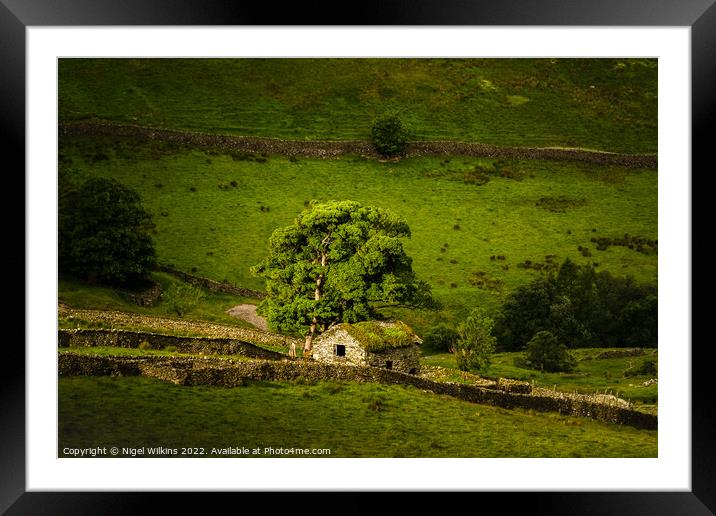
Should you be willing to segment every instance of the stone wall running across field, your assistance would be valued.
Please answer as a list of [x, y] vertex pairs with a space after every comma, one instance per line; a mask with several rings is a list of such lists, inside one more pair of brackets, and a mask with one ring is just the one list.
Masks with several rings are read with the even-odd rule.
[[77, 322], [78, 326], [82, 325], [95, 324], [107, 325], [111, 327], [123, 326], [132, 329], [149, 330], [150, 333], [158, 332], [165, 333], [183, 333], [221, 339], [232, 339], [259, 345], [288, 347], [293, 343], [300, 347], [301, 341], [291, 337], [255, 329], [205, 322], [149, 316], [119, 311], [78, 309], [61, 305], [58, 309], [58, 317], [69, 323]]
[[[102, 135], [120, 137], [128, 137], [166, 142], [178, 145], [200, 148], [322, 158], [330, 158], [348, 155], [359, 155], [376, 158], [380, 158], [369, 141], [355, 140], [328, 141], [324, 140], [287, 140], [241, 136], [234, 136], [162, 129], [131, 125], [88, 123], [60, 124], [60, 135]], [[562, 148], [509, 147], [469, 142], [445, 141], [416, 141], [408, 144], [404, 153], [405, 158], [427, 155], [460, 155], [497, 158], [580, 161], [602, 165], [617, 165], [629, 168], [658, 168], [658, 158], [657, 154], [623, 154], [584, 149]]]
[[214, 292], [222, 292], [247, 297], [262, 299], [266, 298], [266, 293], [246, 288], [233, 285], [227, 282], [218, 282], [211, 279], [190, 274], [175, 269], [166, 265], [159, 265], [158, 270], [171, 274], [190, 284], [201, 287]]
[[267, 350], [249, 343], [234, 339], [199, 337], [185, 337], [133, 331], [97, 329], [59, 329], [58, 334], [58, 341], [59, 347], [105, 347], [138, 348], [142, 345], [146, 349], [163, 350], [171, 346], [179, 353], [233, 355], [238, 355], [255, 358], [272, 359], [280, 359], [285, 356], [277, 352]]
[[310, 381], [330, 380], [409, 385], [439, 394], [448, 395], [462, 400], [506, 408], [520, 408], [589, 418], [646, 429], [657, 429], [657, 416], [636, 411], [609, 400], [598, 400], [592, 397], [575, 395], [557, 395], [511, 392], [497, 388], [491, 389], [480, 386], [445, 382], [438, 382], [417, 376], [384, 369], [319, 363], [313, 361], [285, 359], [281, 361], [253, 360], [234, 362], [217, 359], [203, 359], [163, 357], [114, 357], [83, 355], [60, 351], [58, 360], [60, 376], [89, 375], [144, 375], [186, 386], [205, 385], [229, 387], [244, 385], [247, 380], [280, 381]]

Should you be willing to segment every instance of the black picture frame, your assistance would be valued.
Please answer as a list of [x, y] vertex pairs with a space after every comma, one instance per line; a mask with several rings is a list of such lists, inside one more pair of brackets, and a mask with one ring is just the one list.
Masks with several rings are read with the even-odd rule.
[[[25, 29], [32, 26], [263, 25], [446, 25], [643, 26], [682, 26], [691, 28], [692, 99], [692, 171], [699, 167], [707, 174], [707, 153], [712, 145], [709, 137], [716, 118], [716, 8], [713, 0], [547, 0], [528, 2], [521, 0], [462, 0], [363, 1], [341, 11], [334, 2], [286, 3], [278, 7], [269, 3], [205, 0], [0, 0], [0, 92], [3, 158], [16, 157], [14, 170], [25, 170]], [[476, 508], [490, 501], [504, 508], [526, 503], [534, 514], [712, 514], [716, 507], [716, 460], [714, 452], [714, 406], [707, 381], [710, 372], [708, 342], [691, 343], [692, 363], [692, 492], [575, 492], [471, 493], [463, 496], [478, 497], [467, 504]], [[183, 513], [188, 510], [189, 493], [131, 493], [27, 492], [25, 486], [25, 355], [22, 349], [8, 350], [6, 345], [6, 358], [14, 367], [5, 369], [0, 377], [0, 513], [17, 514], [130, 514], [143, 512], [152, 497], [162, 504], [165, 512]], [[344, 512], [362, 513], [373, 508], [372, 494], [352, 493], [343, 502]], [[211, 495], [213, 504], [241, 497], [244, 503], [262, 494], [234, 493], [191, 493], [202, 503]], [[296, 492], [288, 497], [271, 496], [272, 510], [300, 506], [306, 497]], [[410, 506], [417, 507], [423, 494], [415, 494]], [[692, 217], [695, 228], [704, 225]], [[28, 258], [22, 253], [22, 268]]]

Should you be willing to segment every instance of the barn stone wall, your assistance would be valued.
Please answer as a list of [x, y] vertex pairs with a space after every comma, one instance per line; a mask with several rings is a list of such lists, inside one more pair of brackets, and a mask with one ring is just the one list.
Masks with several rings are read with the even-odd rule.
[[[363, 366], [367, 365], [366, 355], [366, 351], [360, 347], [355, 339], [346, 331], [342, 329], [337, 329], [321, 335], [314, 344], [313, 353], [313, 358], [318, 361], [326, 363]], [[345, 356], [336, 356], [336, 345], [345, 345]]]
[[420, 350], [419, 345], [415, 344], [407, 347], [397, 348], [374, 353], [369, 351], [367, 354], [367, 361], [370, 366], [382, 368], [387, 368], [386, 361], [392, 361], [392, 370], [405, 373], [416, 374], [420, 371], [419, 356], [420, 358]]

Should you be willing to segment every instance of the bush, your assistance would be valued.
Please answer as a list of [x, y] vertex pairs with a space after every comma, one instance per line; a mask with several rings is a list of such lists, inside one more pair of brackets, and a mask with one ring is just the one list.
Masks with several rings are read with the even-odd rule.
[[198, 288], [186, 283], [172, 284], [162, 295], [162, 299], [166, 307], [173, 313], [181, 317], [195, 307], [198, 303], [204, 299], [205, 295], [203, 291]]
[[526, 347], [526, 362], [530, 368], [548, 372], [565, 372], [573, 370], [576, 365], [576, 359], [567, 349], [565, 345], [561, 344], [552, 333], [545, 331], [540, 331], [534, 335]]
[[408, 132], [399, 116], [392, 113], [388, 113], [376, 119], [372, 125], [371, 134], [371, 139], [374, 146], [379, 153], [385, 156], [392, 156], [400, 154], [404, 151], [407, 141]]
[[657, 376], [657, 369], [656, 362], [652, 359], [645, 359], [638, 368], [630, 367], [623, 372], [624, 377], [643, 376]]
[[423, 346], [428, 349], [435, 351], [448, 352], [454, 352], [459, 336], [458, 332], [445, 324], [439, 324], [429, 329], [423, 338]]
[[495, 339], [491, 334], [493, 326], [493, 320], [485, 314], [483, 310], [478, 308], [473, 310], [465, 321], [459, 325], [458, 330], [459, 336], [455, 352], [458, 369], [465, 371], [476, 370], [480, 372], [486, 371], [491, 363], [491, 356], [495, 349]]
[[91, 282], [138, 289], [148, 284], [150, 271], [156, 264], [156, 257], [150, 233], [155, 227], [149, 213], [142, 207], [139, 195], [133, 190], [112, 179], [92, 178], [77, 186], [63, 180], [60, 184], [58, 204], [58, 246], [60, 271]]

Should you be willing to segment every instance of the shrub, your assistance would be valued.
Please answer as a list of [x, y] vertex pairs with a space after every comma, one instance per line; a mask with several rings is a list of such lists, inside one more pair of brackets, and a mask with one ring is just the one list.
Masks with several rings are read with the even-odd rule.
[[168, 352], [172, 352], [172, 353], [177, 351], [177, 350], [176, 346], [172, 345], [171, 345], [164, 347], [164, 351]]
[[569, 371], [573, 370], [576, 365], [576, 358], [569, 352], [564, 344], [559, 343], [554, 335], [547, 331], [541, 331], [536, 333], [526, 346], [526, 361], [530, 368], [542, 371], [553, 372]]
[[147, 350], [152, 349], [152, 348], [151, 344], [147, 341], [142, 341], [138, 346], [139, 349], [142, 350]]
[[641, 363], [639, 367], [630, 367], [626, 369], [623, 373], [624, 377], [630, 377], [643, 375], [644, 376], [655, 376], [657, 373], [657, 369], [656, 362], [652, 359], [646, 359]]
[[652, 359], [646, 359], [641, 365], [639, 369], [639, 373], [643, 375], [657, 375], [657, 369], [656, 362]]
[[198, 288], [186, 283], [181, 283], [177, 284], [173, 284], [162, 294], [162, 298], [167, 308], [172, 312], [181, 317], [196, 306], [199, 302], [203, 300], [205, 296], [204, 292]]
[[486, 371], [490, 367], [492, 353], [494, 353], [496, 340], [491, 334], [494, 323], [492, 319], [486, 315], [484, 311], [478, 308], [473, 310], [465, 321], [459, 325], [458, 330], [459, 337], [457, 343], [455, 352], [457, 367], [463, 371], [476, 370], [480, 372]]
[[393, 113], [388, 113], [376, 119], [373, 123], [371, 130], [371, 139], [374, 146], [379, 153], [385, 156], [392, 156], [400, 154], [404, 151], [407, 141], [408, 132], [399, 116]]
[[453, 352], [455, 349], [459, 335], [457, 331], [443, 323], [441, 323], [429, 329], [423, 338], [423, 346], [428, 349], [435, 351], [448, 352]]

